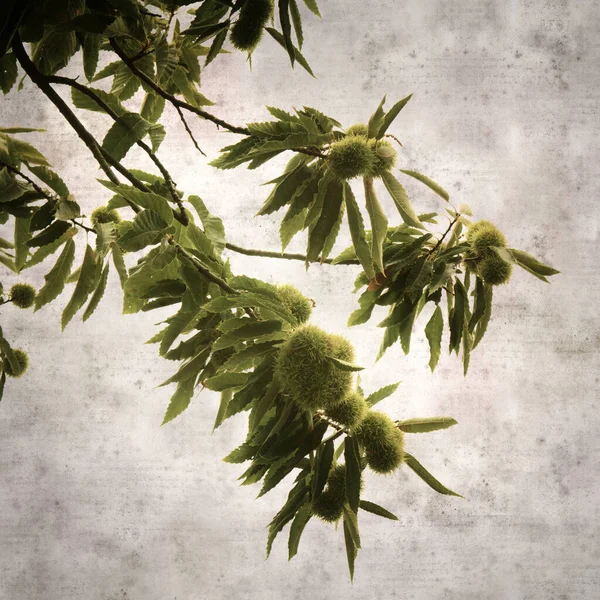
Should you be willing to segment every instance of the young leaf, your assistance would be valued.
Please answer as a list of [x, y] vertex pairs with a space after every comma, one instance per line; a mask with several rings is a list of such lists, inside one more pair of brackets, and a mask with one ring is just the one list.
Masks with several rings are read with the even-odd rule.
[[184, 411], [189, 405], [193, 396], [194, 386], [194, 379], [189, 379], [179, 383], [175, 392], [171, 398], [170, 402], [161, 425], [165, 424], [172, 420]]
[[290, 529], [288, 544], [288, 560], [290, 560], [297, 554], [301, 536], [306, 526], [312, 515], [311, 510], [311, 506], [309, 503], [305, 503], [298, 511], [295, 516]]
[[387, 385], [381, 388], [366, 398], [367, 404], [371, 407], [386, 398], [392, 395], [398, 388], [401, 382], [396, 383]]
[[62, 291], [65, 285], [66, 280], [70, 272], [74, 258], [75, 250], [75, 243], [71, 236], [66, 242], [65, 246], [56, 263], [49, 273], [45, 275], [45, 284], [38, 292], [35, 299], [35, 312], [39, 309], [56, 298]]
[[88, 243], [86, 248], [80, 274], [72, 296], [62, 313], [61, 324], [63, 330], [81, 307], [82, 307], [91, 291], [95, 280], [96, 270], [97, 266], [94, 252]]
[[430, 348], [430, 357], [429, 366], [432, 372], [434, 371], [439, 361], [441, 350], [441, 342], [444, 324], [442, 311], [439, 305], [438, 305], [425, 328], [425, 332]]
[[373, 115], [370, 118], [368, 124], [368, 138], [375, 138], [384, 122], [385, 113], [383, 109], [383, 106], [387, 98], [384, 96], [380, 104]]
[[415, 418], [398, 422], [397, 425], [400, 430], [406, 433], [424, 433], [448, 428], [458, 423], [456, 420], [450, 417], [432, 417], [430, 418]]
[[352, 372], [364, 370], [364, 367], [362, 367], [335, 357], [333, 356], [327, 356], [327, 359], [332, 363], [339, 369], [343, 371], [354, 371]]
[[359, 504], [360, 508], [366, 511], [379, 516], [392, 520], [399, 520], [397, 516], [378, 505], [369, 501], [361, 500]]
[[408, 225], [420, 229], [424, 228], [412, 206], [404, 188], [392, 174], [388, 171], [384, 171], [382, 175], [382, 180], [388, 192], [392, 198], [404, 222]]
[[411, 170], [401, 170], [400, 171], [420, 181], [441, 197], [446, 201], [449, 201], [449, 196], [448, 192], [444, 190], [441, 186], [426, 176], [418, 172]]
[[442, 484], [417, 461], [418, 460], [411, 455], [405, 452], [405, 462], [415, 473], [433, 489], [440, 494], [460, 497], [464, 497], [447, 488]]
[[386, 236], [388, 222], [384, 212], [376, 196], [373, 184], [373, 180], [369, 178], [365, 178], [364, 183], [366, 207], [370, 217], [372, 230], [372, 238], [371, 251], [373, 260], [381, 272], [385, 270], [383, 262], [383, 242]]
[[412, 93], [410, 95], [399, 101], [385, 114], [381, 127], [380, 127], [376, 137], [378, 139], [382, 138], [386, 134], [387, 130], [399, 113], [404, 107], [412, 97]]

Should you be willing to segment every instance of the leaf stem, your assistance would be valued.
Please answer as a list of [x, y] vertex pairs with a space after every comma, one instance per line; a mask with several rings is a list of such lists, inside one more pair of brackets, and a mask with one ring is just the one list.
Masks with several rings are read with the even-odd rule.
[[439, 248], [446, 237], [451, 230], [455, 223], [456, 223], [461, 216], [459, 212], [454, 219], [450, 223], [448, 227], [441, 237], [432, 249], [428, 252], [427, 257], [431, 255]]
[[[226, 242], [226, 248], [230, 250], [244, 255], [271, 258], [302, 261], [303, 262], [307, 262], [307, 257], [304, 255], [296, 253], [288, 253], [264, 250], [244, 248], [232, 243]], [[324, 259], [318, 259], [312, 262], [318, 263], [333, 264], [333, 259], [329, 258]], [[349, 264], [359, 264], [359, 261], [353, 261]]]
[[234, 133], [246, 135], [250, 135], [249, 129], [233, 125], [213, 115], [186, 102], [180, 100], [162, 88], [138, 68], [125, 53], [118, 44], [115, 38], [109, 38], [109, 42], [114, 51], [127, 66], [131, 71], [135, 75], [155, 92], [176, 107], [187, 110], [201, 117], [214, 123], [218, 126]]

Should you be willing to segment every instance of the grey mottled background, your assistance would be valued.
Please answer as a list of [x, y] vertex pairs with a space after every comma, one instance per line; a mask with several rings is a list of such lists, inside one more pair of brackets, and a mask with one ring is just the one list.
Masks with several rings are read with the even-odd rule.
[[[278, 537], [272, 558], [264, 562], [265, 526], [284, 501], [284, 488], [255, 501], [256, 489], [236, 486], [242, 469], [219, 461], [245, 434], [244, 418], [234, 419], [210, 436], [218, 397], [207, 392], [197, 395], [186, 414], [161, 429], [170, 390], [155, 388], [176, 366], [157, 357], [155, 346], [144, 345], [162, 314], [120, 316], [118, 282], [112, 273], [106, 298], [88, 324], [73, 322], [61, 336], [58, 317], [66, 298], [34, 314], [3, 306], [1, 323], [7, 335], [29, 351], [32, 363], [26, 378], [9, 382], [0, 410], [0, 597], [4, 600], [165, 600], [386, 598], [486, 600], [513, 599], [594, 599], [600, 597], [598, 534], [600, 433], [597, 387], [599, 366], [598, 190], [600, 178], [599, 106], [600, 10], [594, 1], [407, 0], [371, 2], [322, 0], [323, 21], [308, 16], [305, 54], [319, 75], [316, 81], [301, 70], [290, 71], [285, 54], [268, 39], [255, 54], [252, 73], [239, 53], [222, 57], [204, 74], [203, 93], [218, 103], [214, 112], [237, 124], [267, 117], [264, 105], [317, 107], [347, 124], [367, 119], [385, 92], [391, 102], [414, 91], [414, 97], [392, 128], [404, 144], [399, 166], [423, 170], [448, 188], [456, 202], [469, 202], [478, 218], [493, 219], [506, 233], [512, 245], [529, 251], [563, 271], [549, 287], [521, 271], [496, 296], [495, 314], [484, 344], [476, 351], [466, 380], [457, 359], [444, 356], [434, 376], [428, 372], [425, 336], [416, 333], [409, 358], [396, 346], [363, 377], [367, 391], [401, 378], [401, 390], [381, 406], [396, 418], [452, 414], [461, 424], [449, 430], [407, 439], [408, 448], [441, 480], [466, 496], [464, 500], [437, 495], [406, 469], [390, 477], [369, 477], [364, 495], [401, 515], [397, 524], [366, 514], [361, 517], [363, 547], [358, 559], [355, 585], [349, 585], [341, 532], [310, 521], [298, 556], [288, 565], [285, 536]], [[267, 193], [259, 184], [275, 176], [282, 162], [254, 171], [215, 172], [192, 147], [172, 110], [168, 111], [168, 134], [160, 153], [181, 188], [201, 195], [212, 210], [223, 216], [231, 240], [247, 246], [278, 248], [277, 217], [250, 220]], [[294, 282], [318, 303], [314, 321], [355, 341], [360, 364], [372, 364], [382, 332], [371, 325], [345, 330], [345, 322], [356, 301], [351, 292], [354, 268], [313, 266], [307, 274], [300, 264], [231, 255], [233, 269], [277, 282]], [[110, 196], [93, 179], [100, 174], [83, 145], [36, 89], [29, 85], [1, 101], [1, 125], [44, 126], [49, 133], [33, 136], [88, 210]], [[235, 137], [191, 118], [193, 128], [210, 158]], [[434, 194], [408, 181], [409, 191], [421, 211], [441, 208]], [[88, 112], [80, 117], [100, 136], [109, 121]], [[23, 275], [39, 287], [47, 266]], [[132, 151], [128, 164], [147, 164]], [[17, 279], [3, 273], [5, 287]]]

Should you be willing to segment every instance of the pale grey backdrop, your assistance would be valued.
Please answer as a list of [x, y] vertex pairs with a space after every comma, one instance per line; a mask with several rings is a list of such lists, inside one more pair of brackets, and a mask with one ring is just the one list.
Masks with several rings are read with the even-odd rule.
[[[423, 170], [448, 188], [456, 202], [469, 202], [477, 217], [496, 221], [513, 246], [528, 250], [563, 271], [549, 287], [521, 271], [497, 293], [494, 317], [483, 345], [473, 354], [470, 375], [464, 380], [458, 359], [444, 356], [434, 376], [427, 371], [427, 344], [417, 332], [409, 358], [396, 346], [363, 377], [367, 391], [401, 378], [401, 390], [381, 406], [396, 418], [452, 414], [461, 424], [449, 430], [407, 439], [408, 449], [465, 500], [437, 495], [405, 469], [391, 477], [368, 477], [365, 495], [401, 516], [396, 524], [365, 514], [361, 519], [363, 545], [353, 586], [349, 585], [341, 532], [310, 521], [298, 556], [288, 565], [284, 535], [277, 540], [272, 558], [264, 562], [265, 526], [284, 500], [283, 488], [255, 501], [256, 489], [235, 484], [242, 469], [219, 461], [245, 435], [244, 419], [234, 419], [210, 436], [218, 397], [199, 393], [185, 415], [160, 429], [170, 390], [154, 387], [173, 372], [174, 364], [157, 358], [156, 347], [144, 344], [167, 313], [121, 317], [117, 277], [111, 275], [107, 296], [90, 322], [74, 322], [61, 335], [58, 316], [66, 298], [35, 314], [2, 307], [4, 333], [29, 351], [32, 364], [26, 378], [9, 382], [0, 410], [0, 597], [4, 600], [102, 599], [165, 600], [387, 598], [442, 599], [592, 599], [600, 597], [599, 552], [597, 541], [600, 418], [597, 403], [599, 339], [598, 219], [600, 10], [594, 1], [388, 0], [376, 2], [332, 0], [322, 3], [323, 21], [307, 17], [305, 52], [319, 79], [288, 66], [285, 54], [269, 39], [255, 54], [251, 73], [240, 53], [222, 57], [204, 73], [203, 93], [218, 103], [213, 112], [237, 123], [266, 118], [265, 103], [288, 109], [308, 103], [348, 124], [367, 119], [385, 92], [392, 102], [414, 91], [414, 97], [392, 128], [404, 144], [399, 166]], [[282, 161], [255, 171], [215, 172], [192, 147], [172, 110], [167, 110], [168, 135], [160, 152], [182, 190], [202, 195], [210, 208], [223, 216], [230, 239], [245, 246], [278, 248], [277, 217], [251, 220], [268, 191], [258, 185], [276, 175]], [[317, 302], [314, 321], [355, 341], [359, 362], [371, 366], [382, 332], [371, 325], [345, 330], [345, 320], [356, 304], [351, 292], [355, 268], [313, 266], [307, 274], [299, 263], [231, 256], [233, 268], [271, 281], [295, 283]], [[1, 125], [45, 126], [49, 133], [34, 137], [87, 209], [106, 201], [109, 194], [93, 181], [100, 173], [83, 145], [36, 89], [27, 83], [23, 91], [2, 100]], [[190, 118], [190, 122], [209, 158], [235, 137]], [[437, 197], [410, 180], [407, 187], [421, 210], [440, 209]], [[100, 136], [109, 122], [88, 113], [80, 117]], [[47, 266], [23, 275], [39, 287]], [[20, 278], [2, 273], [5, 287]], [[133, 153], [128, 163], [146, 164]]]

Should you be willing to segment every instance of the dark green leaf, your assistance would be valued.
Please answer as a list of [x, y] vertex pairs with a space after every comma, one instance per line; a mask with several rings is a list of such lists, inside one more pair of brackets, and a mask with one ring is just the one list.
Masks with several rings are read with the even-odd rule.
[[301, 536], [306, 526], [312, 515], [311, 512], [311, 507], [309, 503], [305, 503], [298, 511], [291, 525], [288, 543], [288, 560], [290, 560], [297, 554]]
[[351, 510], [357, 514], [360, 500], [361, 477], [360, 453], [357, 440], [346, 435], [345, 446], [345, 475], [346, 497]]
[[161, 425], [165, 424], [172, 420], [187, 409], [193, 396], [194, 386], [194, 382], [192, 378], [179, 383], [175, 392], [171, 398], [170, 402]]
[[71, 227], [70, 224], [64, 221], [56, 221], [40, 233], [26, 242], [27, 246], [32, 247], [40, 247], [55, 241], [59, 238]]
[[104, 294], [106, 287], [109, 269], [109, 263], [107, 262], [102, 272], [98, 285], [95, 290], [85, 310], [83, 315], [82, 320], [85, 321], [91, 316], [97, 307]]
[[456, 279], [454, 287], [454, 307], [452, 310], [450, 322], [450, 341], [449, 350], [451, 353], [454, 349], [458, 354], [463, 333], [463, 328], [465, 317], [465, 304], [467, 301], [466, 291], [463, 284], [460, 280]]
[[317, 450], [315, 461], [315, 468], [312, 483], [312, 498], [314, 502], [321, 494], [326, 484], [333, 459], [334, 451], [334, 444], [333, 440], [329, 440], [324, 444], [320, 445]]
[[377, 198], [373, 184], [373, 180], [365, 178], [364, 183], [366, 207], [370, 217], [372, 232], [372, 237], [371, 252], [374, 262], [382, 273], [384, 272], [383, 257], [383, 242], [386, 236], [388, 222], [384, 212]]

